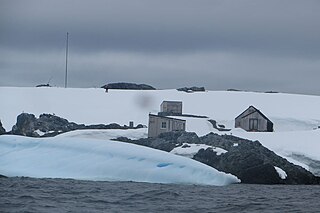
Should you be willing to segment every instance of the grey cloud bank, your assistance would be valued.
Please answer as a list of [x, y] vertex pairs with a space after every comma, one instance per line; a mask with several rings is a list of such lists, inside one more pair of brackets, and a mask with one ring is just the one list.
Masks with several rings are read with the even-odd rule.
[[41, 83], [45, 83], [51, 78], [52, 85], [63, 86], [64, 71], [65, 37], [67, 30], [70, 34], [69, 79], [69, 87], [98, 87], [108, 82], [128, 81], [129, 82], [148, 83], [158, 88], [174, 88], [193, 85], [204, 86], [208, 89], [224, 89], [233, 88], [263, 91], [269, 90], [320, 95], [320, 85], [317, 81], [320, 77], [320, 26], [319, 1], [287, 1], [249, 1], [245, 0], [235, 1], [98, 1], [5, 1], [1, 1], [0, 18], [1, 31], [0, 38], [0, 86], [34, 86]]

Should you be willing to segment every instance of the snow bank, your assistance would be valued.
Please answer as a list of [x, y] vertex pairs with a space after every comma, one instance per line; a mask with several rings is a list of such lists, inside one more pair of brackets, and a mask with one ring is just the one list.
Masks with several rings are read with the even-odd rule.
[[205, 149], [210, 148], [218, 155], [220, 155], [227, 152], [228, 151], [218, 147], [209, 146], [205, 144], [191, 144], [185, 143], [181, 146], [177, 147], [172, 150], [171, 149], [171, 153], [187, 157], [191, 158], [201, 149]]
[[60, 138], [60, 137], [81, 138], [94, 139], [107, 140], [114, 139], [120, 137], [126, 137], [133, 140], [142, 138], [146, 138], [148, 135], [148, 129], [146, 128], [142, 128], [140, 129], [108, 129], [102, 130], [98, 129], [82, 130], [77, 130], [64, 133], [56, 136], [56, 137]]
[[286, 179], [287, 177], [287, 176], [286, 172], [282, 169], [278, 167], [274, 166], [274, 167], [278, 174], [281, 179]]
[[225, 185], [240, 182], [235, 176], [221, 172], [199, 162], [183, 157], [174, 155], [166, 152], [132, 144], [110, 141], [106, 141], [91, 139], [64, 137], [58, 137], [42, 139], [38, 139], [19, 136], [14, 136], [2, 135], [0, 138], [0, 174], [7, 176], [20, 176], [56, 178], [69, 178], [89, 180], [128, 181], [163, 183], [203, 184], [212, 185]]
[[252, 133], [236, 131], [233, 131], [233, 135], [252, 140], [257, 140], [270, 149], [280, 155], [285, 157], [289, 157], [288, 160], [293, 157], [294, 154], [298, 155], [302, 155], [315, 160], [320, 161], [320, 142], [319, 144], [320, 136], [320, 129], [315, 130], [306, 131], [288, 132], [284, 132], [262, 133], [257, 133], [259, 132]]

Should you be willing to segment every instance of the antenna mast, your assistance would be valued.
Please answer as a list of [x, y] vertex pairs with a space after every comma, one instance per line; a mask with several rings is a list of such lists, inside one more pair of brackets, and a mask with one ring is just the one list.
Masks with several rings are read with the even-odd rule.
[[68, 38], [69, 34], [67, 31], [66, 44], [66, 57], [65, 72], [65, 88], [67, 88], [67, 82], [68, 68]]

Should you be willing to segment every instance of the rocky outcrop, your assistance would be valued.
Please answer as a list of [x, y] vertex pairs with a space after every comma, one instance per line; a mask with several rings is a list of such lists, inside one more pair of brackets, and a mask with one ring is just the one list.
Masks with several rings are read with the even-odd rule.
[[17, 117], [17, 121], [15, 125], [13, 127], [11, 131], [11, 134], [29, 136], [33, 136], [34, 128], [35, 128], [36, 118], [33, 114], [23, 113]]
[[[319, 179], [310, 172], [299, 166], [293, 164], [284, 159], [265, 147], [257, 141], [251, 141], [229, 135], [220, 136], [216, 134], [211, 133], [201, 138], [201, 141], [209, 145], [220, 147], [229, 151], [220, 155], [216, 155], [216, 153], [209, 149], [205, 150], [200, 150], [194, 157], [194, 159], [204, 163], [225, 172], [235, 174], [243, 183], [272, 184], [318, 184], [320, 183]], [[281, 179], [275, 169], [275, 166], [280, 168], [285, 171], [287, 175], [287, 179]]]
[[138, 144], [136, 145], [141, 145], [161, 150], [169, 152], [176, 147], [183, 145], [183, 143], [200, 143], [200, 140], [196, 134], [194, 133], [182, 131], [175, 131], [173, 132], [169, 132], [161, 133], [158, 137], [154, 138], [144, 138], [137, 140], [132, 140], [128, 138], [124, 137], [120, 137], [112, 140]]
[[7, 133], [6, 132], [6, 131], [3, 127], [0, 119], [0, 135]]
[[14, 125], [12, 129], [11, 134], [18, 135], [30, 136], [31, 137], [50, 136], [57, 135], [57, 134], [73, 130], [79, 129], [83, 129], [86, 125], [79, 125], [75, 123], [71, 122], [67, 120], [54, 115], [48, 114], [41, 114], [37, 119], [34, 114], [22, 113], [17, 117], [17, 121], [15, 125]]
[[103, 88], [107, 90], [110, 89], [115, 89], [132, 90], [155, 90], [155, 88], [149, 85], [145, 84], [126, 83], [122, 83], [124, 82], [120, 83], [110, 83], [103, 86], [100, 88]]
[[186, 87], [176, 89], [179, 91], [183, 91], [188, 93], [197, 92], [204, 92], [205, 90], [205, 88], [203, 87], [197, 87], [193, 86], [195, 87]]
[[75, 122], [70, 122], [66, 119], [50, 114], [41, 114], [37, 119], [34, 114], [22, 113], [17, 118], [17, 122], [13, 127], [10, 133], [16, 135], [20, 135], [32, 137], [49, 137], [57, 135], [66, 132], [81, 129], [132, 129], [143, 128], [144, 126], [140, 124], [135, 127], [122, 126], [116, 123], [108, 124], [87, 125], [74, 123]]
[[211, 119], [209, 119], [208, 122], [210, 122], [212, 124], [213, 128], [217, 129], [219, 131], [229, 131], [232, 129], [226, 129], [224, 125], [218, 124], [217, 123], [215, 120]]
[[[251, 141], [229, 135], [220, 135], [212, 133], [199, 138], [195, 133], [181, 132], [168, 132], [159, 135], [157, 138], [152, 138], [136, 140], [131, 140], [127, 138], [117, 138], [116, 140], [128, 142], [163, 150], [169, 152], [176, 147], [181, 146], [185, 143], [192, 144], [204, 144], [221, 148], [228, 151], [218, 155], [213, 149], [209, 148], [205, 150], [202, 149], [192, 158], [222, 171], [236, 175], [243, 183], [258, 184], [320, 184], [320, 179], [308, 171], [301, 167], [293, 164], [263, 146], [257, 141]], [[275, 167], [279, 167], [286, 172], [288, 178], [281, 179]]]
[[48, 83], [46, 84], [41, 84], [35, 86], [37, 87], [50, 87], [52, 86]]

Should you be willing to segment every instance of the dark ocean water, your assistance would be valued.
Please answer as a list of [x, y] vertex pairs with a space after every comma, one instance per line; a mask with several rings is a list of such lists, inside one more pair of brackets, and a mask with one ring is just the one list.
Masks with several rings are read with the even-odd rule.
[[239, 184], [220, 187], [187, 185], [163, 184], [140, 183], [130, 182], [105, 182], [85, 181], [66, 179], [45, 179], [23, 178], [10, 178], [6, 179], [2, 178], [0, 181], [0, 212], [320, 212], [320, 186], [308, 186], [262, 185], [251, 185]]

